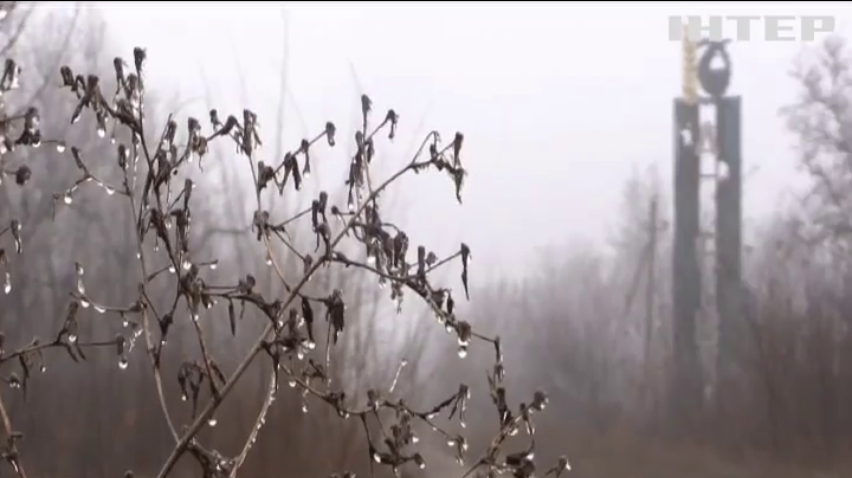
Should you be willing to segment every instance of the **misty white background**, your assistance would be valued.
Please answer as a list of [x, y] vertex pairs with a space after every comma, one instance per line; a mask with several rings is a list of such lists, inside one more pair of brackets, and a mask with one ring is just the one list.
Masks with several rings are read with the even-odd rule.
[[[678, 2], [526, 3], [405, 2], [375, 3], [261, 3], [103, 2], [98, 5], [129, 59], [132, 46], [145, 46], [149, 54], [149, 88], [176, 92], [185, 100], [204, 97], [207, 86], [219, 110], [237, 113], [245, 106], [258, 112], [265, 137], [272, 142], [282, 63], [287, 55], [286, 135], [288, 147], [296, 147], [298, 138], [316, 133], [329, 118], [345, 132], [356, 118], [361, 88], [373, 98], [379, 116], [391, 106], [401, 115], [400, 134], [393, 147], [379, 146], [384, 163], [403, 163], [422, 134], [437, 127], [449, 141], [456, 129], [465, 133], [464, 163], [469, 172], [463, 207], [455, 205], [451, 181], [435, 177], [408, 182], [393, 216], [438, 252], [455, 250], [462, 239], [472, 247], [478, 275], [518, 270], [536, 247], [579, 240], [604, 240], [617, 224], [622, 185], [632, 171], [658, 167], [668, 189], [672, 162], [672, 99], [681, 92], [681, 46], [668, 40], [668, 15], [705, 14], [835, 14], [839, 34], [852, 29], [852, 10], [839, 3]], [[795, 100], [796, 86], [787, 74], [796, 55], [807, 45], [799, 42], [766, 42], [757, 34], [755, 41], [735, 43], [729, 48], [734, 64], [731, 93], [743, 95], [744, 169], [748, 174], [744, 203], [746, 222], [765, 215], [783, 203], [797, 180], [791, 143], [777, 109]], [[345, 164], [344, 150], [322, 154], [321, 160]], [[289, 32], [285, 25], [283, 7], [289, 8]], [[196, 106], [202, 118], [206, 104], [198, 101]]]

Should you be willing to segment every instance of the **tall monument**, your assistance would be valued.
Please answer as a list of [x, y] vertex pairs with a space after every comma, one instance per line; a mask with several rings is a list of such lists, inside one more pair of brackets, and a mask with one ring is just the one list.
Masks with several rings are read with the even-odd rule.
[[[674, 145], [675, 149], [674, 186], [673, 319], [674, 366], [671, 398], [677, 412], [684, 414], [699, 410], [703, 403], [704, 375], [700, 361], [696, 334], [702, 301], [702, 284], [698, 243], [702, 240], [700, 192], [702, 184], [701, 146], [710, 143], [714, 163], [715, 214], [715, 303], [719, 326], [716, 375], [720, 390], [735, 377], [738, 352], [737, 341], [742, 322], [741, 239], [742, 210], [741, 195], [740, 97], [725, 95], [731, 79], [730, 59], [726, 50], [727, 40], [717, 42], [705, 40], [695, 43], [685, 33], [683, 44], [683, 96], [674, 100]], [[713, 106], [715, 110], [715, 127], [701, 127], [700, 104]], [[700, 49], [701, 56], [696, 63], [696, 56]], [[698, 91], [699, 84], [704, 94]]]

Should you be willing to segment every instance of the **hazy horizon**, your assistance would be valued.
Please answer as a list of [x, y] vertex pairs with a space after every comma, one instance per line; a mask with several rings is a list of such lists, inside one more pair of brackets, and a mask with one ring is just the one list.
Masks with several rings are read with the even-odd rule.
[[[374, 4], [243, 3], [238, 10], [219, 3], [200, 10], [180, 2], [161, 4], [157, 2], [109, 4], [98, 5], [125, 51], [139, 44], [149, 49], [151, 84], [162, 93], [173, 89], [185, 100], [205, 96], [205, 84], [201, 72], [213, 80], [212, 93], [220, 110], [240, 108], [240, 82], [246, 84], [248, 107], [258, 111], [268, 138], [274, 121], [284, 49], [288, 50], [286, 125], [288, 144], [320, 127], [327, 118], [343, 124], [356, 114], [358, 88], [363, 88], [375, 101], [378, 109], [393, 107], [401, 114], [400, 135], [388, 156], [399, 161], [428, 129], [437, 128], [446, 135], [458, 130], [466, 133], [466, 164], [470, 171], [462, 207], [452, 207], [452, 187], [446, 180], [419, 181], [403, 200], [406, 218], [429, 217], [434, 205], [418, 199], [428, 195], [450, 211], [439, 223], [418, 220], [411, 232], [452, 250], [462, 239], [471, 245], [481, 267], [515, 271], [536, 247], [583, 240], [599, 242], [618, 224], [622, 186], [632, 171], [656, 167], [670, 191], [672, 155], [672, 101], [681, 91], [681, 47], [667, 39], [667, 16], [673, 14], [753, 14], [830, 12], [837, 17], [837, 33], [849, 32], [851, 11], [838, 5], [790, 2], [782, 6], [710, 2], [629, 4], [616, 8], [611, 4], [505, 4], [477, 7], [466, 4], [400, 4], [379, 7]], [[786, 75], [806, 43], [753, 41], [732, 44], [733, 78], [730, 93], [743, 96], [744, 220], [750, 226], [782, 205], [798, 178], [794, 169], [795, 154], [778, 109], [796, 100], [795, 82]], [[289, 36], [284, 27], [283, 6], [289, 10]]]

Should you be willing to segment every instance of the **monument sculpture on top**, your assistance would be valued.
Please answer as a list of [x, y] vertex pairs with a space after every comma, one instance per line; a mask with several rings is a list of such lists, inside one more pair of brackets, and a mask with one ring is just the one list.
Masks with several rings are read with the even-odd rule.
[[[731, 40], [713, 41], [704, 39], [697, 44], [697, 48], [704, 48], [704, 51], [698, 64], [697, 71], [698, 78], [702, 87], [710, 96], [713, 101], [717, 100], [725, 94], [730, 83], [731, 75], [731, 63], [730, 58], [725, 48]], [[713, 68], [712, 63], [718, 57], [722, 62], [722, 68]]]

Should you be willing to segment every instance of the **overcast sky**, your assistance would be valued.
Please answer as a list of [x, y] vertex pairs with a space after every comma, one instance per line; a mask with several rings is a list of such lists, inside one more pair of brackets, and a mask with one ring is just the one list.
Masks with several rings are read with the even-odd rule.
[[[672, 156], [672, 100], [681, 90], [681, 45], [667, 40], [669, 14], [833, 14], [840, 34], [850, 31], [852, 11], [841, 3], [793, 2], [766, 4], [756, 2], [504, 3], [320, 3], [205, 3], [201, 8], [180, 2], [101, 3], [113, 33], [129, 49], [137, 45], [149, 49], [151, 82], [156, 88], [177, 89], [186, 99], [204, 94], [203, 69], [219, 109], [239, 112], [242, 80], [249, 107], [259, 113], [266, 137], [271, 138], [284, 51], [289, 50], [286, 115], [290, 148], [301, 136], [315, 133], [330, 118], [345, 132], [355, 116], [361, 87], [372, 97], [379, 113], [391, 107], [401, 114], [400, 136], [392, 147], [380, 146], [385, 163], [402, 163], [417, 139], [434, 127], [449, 141], [456, 130], [465, 133], [464, 162], [469, 171], [464, 207], [455, 206], [451, 182], [443, 177], [418, 178], [402, 200], [396, 219], [411, 225], [411, 233], [439, 250], [453, 250], [461, 239], [471, 244], [478, 265], [515, 270], [535, 247], [579, 238], [600, 239], [616, 224], [622, 184], [632, 169], [656, 165], [670, 184]], [[734, 64], [731, 93], [743, 95], [744, 170], [759, 169], [748, 177], [745, 204], [746, 220], [769, 213], [795, 178], [790, 140], [777, 109], [795, 99], [795, 84], [786, 76], [794, 57], [806, 44], [795, 42], [767, 42], [760, 38], [730, 46]], [[345, 164], [344, 151], [328, 152], [327, 160]], [[289, 8], [289, 32], [285, 25], [283, 7]]]

